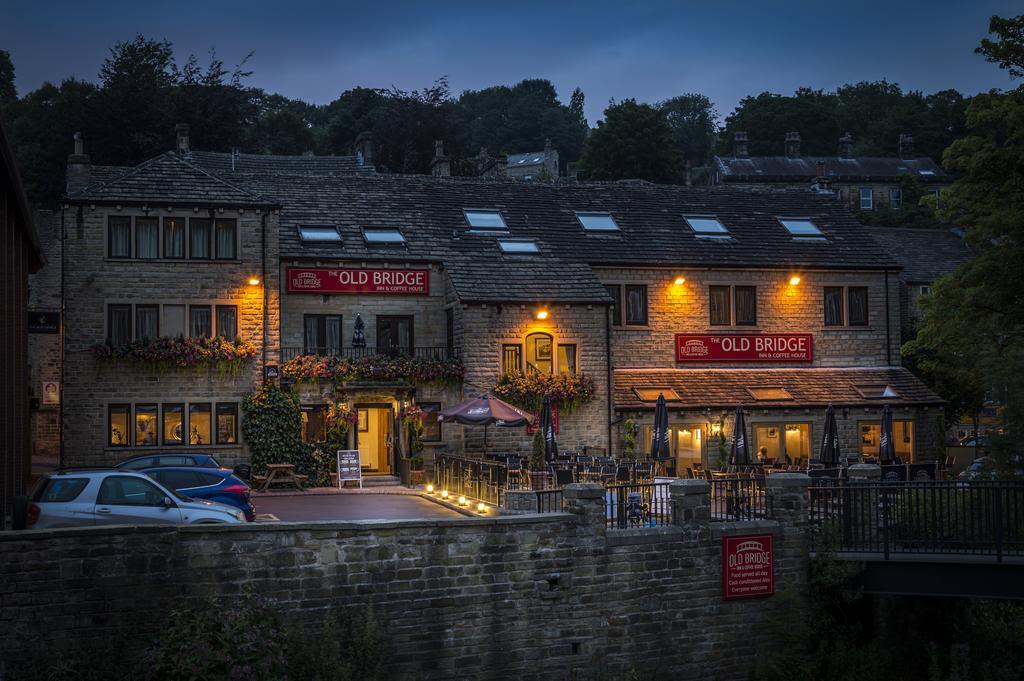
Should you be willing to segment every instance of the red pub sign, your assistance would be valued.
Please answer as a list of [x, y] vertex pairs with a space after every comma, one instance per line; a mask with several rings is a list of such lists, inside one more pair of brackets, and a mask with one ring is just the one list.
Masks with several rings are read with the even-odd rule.
[[758, 535], [732, 536], [722, 537], [722, 580], [723, 598], [727, 600], [770, 596], [774, 594], [774, 567], [773, 536], [770, 534]]
[[676, 334], [676, 362], [810, 362], [813, 358], [813, 336], [809, 334], [740, 334], [698, 335]]
[[429, 270], [421, 269], [344, 268], [336, 269], [307, 268], [287, 268], [287, 292], [292, 293], [350, 294], [357, 293], [400, 294], [427, 295], [429, 292]]

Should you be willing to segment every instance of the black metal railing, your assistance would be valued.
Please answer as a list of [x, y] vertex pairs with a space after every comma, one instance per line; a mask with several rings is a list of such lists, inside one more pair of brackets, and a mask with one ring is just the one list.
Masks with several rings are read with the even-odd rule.
[[737, 521], [768, 517], [769, 501], [763, 482], [763, 478], [735, 478], [721, 478], [710, 481], [711, 489], [711, 512], [712, 520], [721, 521]]
[[919, 482], [848, 483], [836, 486], [817, 486], [809, 489], [809, 518], [813, 526], [812, 547], [817, 551], [840, 553], [863, 553], [880, 554], [887, 560], [891, 555], [917, 554], [979, 556], [990, 556], [1000, 561], [1006, 556], [1024, 556], [1024, 481], [930, 481]]
[[672, 523], [673, 513], [669, 489], [670, 483], [651, 483], [610, 485], [605, 487], [605, 507], [606, 526], [611, 529], [621, 529], [667, 525]]
[[435, 485], [439, 491], [447, 490], [450, 496], [456, 498], [461, 495], [497, 506], [501, 506], [509, 480], [508, 469], [504, 463], [449, 454], [440, 454], [435, 457], [434, 466]]
[[537, 503], [537, 513], [549, 513], [560, 512], [564, 510], [564, 498], [562, 489], [553, 489], [549, 490], [540, 490], [535, 492]]
[[287, 361], [301, 355], [332, 356], [350, 360], [356, 360], [378, 356], [415, 358], [419, 359], [446, 360], [459, 359], [461, 355], [460, 348], [444, 346], [421, 346], [415, 347], [393, 346], [339, 347], [282, 347], [281, 352], [282, 361]]

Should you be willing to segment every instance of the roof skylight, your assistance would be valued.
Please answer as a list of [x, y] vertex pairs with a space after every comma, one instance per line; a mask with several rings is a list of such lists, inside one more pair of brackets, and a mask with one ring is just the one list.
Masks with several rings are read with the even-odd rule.
[[855, 385], [854, 389], [866, 399], [876, 399], [897, 398], [901, 397], [895, 389], [888, 385], [877, 384], [879, 385]]
[[401, 232], [397, 229], [364, 229], [363, 232], [365, 241], [370, 244], [384, 244], [393, 245], [405, 243], [405, 238]]
[[533, 241], [515, 240], [499, 239], [498, 244], [501, 250], [506, 253], [516, 253], [520, 254], [533, 253], [538, 253], [539, 249], [537, 243]]
[[677, 401], [681, 401], [681, 398], [675, 390], [670, 388], [638, 388], [634, 387], [633, 391], [639, 400], [645, 402], [656, 402], [660, 394], [664, 395], [666, 402]]
[[493, 231], [498, 230], [507, 230], [507, 226], [500, 212], [496, 210], [467, 210], [463, 211], [467, 222], [471, 228]]
[[780, 223], [785, 227], [790, 234], [796, 238], [811, 239], [824, 239], [824, 235], [818, 227], [809, 218], [778, 218]]
[[588, 212], [577, 212], [576, 216], [582, 227], [587, 231], [618, 231], [619, 227], [610, 213]]
[[729, 238], [729, 230], [722, 224], [720, 220], [713, 216], [684, 216], [684, 219], [696, 235], [703, 237], [720, 238]]
[[336, 227], [332, 226], [314, 225], [301, 225], [298, 227], [300, 238], [303, 242], [340, 242], [342, 238]]
[[770, 401], [793, 400], [793, 396], [785, 389], [781, 387], [748, 387], [747, 390], [754, 399], [760, 401]]

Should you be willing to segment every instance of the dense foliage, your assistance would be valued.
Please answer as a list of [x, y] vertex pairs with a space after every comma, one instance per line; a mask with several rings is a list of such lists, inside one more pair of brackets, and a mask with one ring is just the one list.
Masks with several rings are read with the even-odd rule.
[[281, 368], [283, 375], [298, 381], [330, 380], [338, 386], [356, 380], [380, 380], [387, 381], [402, 380], [420, 384], [451, 384], [461, 381], [465, 369], [460, 360], [408, 357], [392, 357], [385, 355], [377, 355], [354, 359], [315, 355], [299, 355], [284, 363]]
[[235, 374], [256, 356], [257, 350], [253, 344], [239, 339], [231, 340], [221, 337], [185, 337], [177, 336], [134, 341], [120, 345], [100, 344], [93, 347], [93, 353], [98, 359], [110, 361], [123, 361], [148, 364], [162, 370], [213, 365], [223, 374]]
[[664, 113], [653, 106], [628, 99], [620, 103], [614, 103], [604, 110], [604, 120], [599, 122], [587, 141], [580, 170], [587, 179], [598, 180], [641, 179], [659, 183], [678, 183], [682, 177], [683, 167], [681, 157], [675, 145], [674, 134]]
[[242, 431], [250, 449], [252, 467], [255, 474], [265, 474], [267, 464], [287, 463], [294, 465], [297, 473], [309, 476], [309, 484], [313, 486], [326, 486], [330, 484], [329, 474], [335, 462], [327, 451], [302, 441], [302, 419], [298, 396], [292, 392], [284, 390], [272, 382], [265, 382], [260, 389], [243, 399]]
[[594, 381], [589, 375], [563, 373], [552, 375], [533, 373], [524, 374], [516, 372], [503, 375], [493, 389], [493, 393], [502, 399], [531, 413], [537, 413], [545, 396], [564, 413], [571, 413], [594, 398], [596, 388]]

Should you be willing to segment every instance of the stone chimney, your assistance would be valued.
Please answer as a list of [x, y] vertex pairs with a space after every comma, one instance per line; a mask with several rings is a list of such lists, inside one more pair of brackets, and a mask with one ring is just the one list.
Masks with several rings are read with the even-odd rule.
[[360, 164], [365, 166], [374, 167], [374, 150], [373, 137], [372, 133], [368, 131], [364, 131], [358, 135], [355, 141], [355, 153], [360, 159]]
[[824, 161], [819, 160], [816, 164], [815, 171], [815, 178], [821, 178], [825, 177], [825, 165]]
[[749, 158], [748, 141], [748, 136], [746, 132], [739, 131], [734, 134], [734, 158]]
[[692, 162], [688, 159], [686, 159], [684, 165], [684, 176], [685, 186], [692, 186]]
[[490, 157], [487, 148], [483, 146], [476, 160], [476, 175], [479, 177], [506, 177], [507, 161], [507, 157], [503, 156], [495, 157]]
[[176, 139], [176, 150], [179, 155], [186, 156], [190, 154], [190, 126], [186, 123], [179, 123], [175, 125]]
[[799, 132], [786, 132], [784, 139], [784, 150], [786, 158], [794, 159], [800, 157], [800, 148], [801, 138]]
[[853, 136], [847, 131], [839, 140], [838, 157], [845, 159], [853, 159]]
[[442, 140], [434, 140], [435, 149], [434, 156], [430, 165], [432, 175], [438, 177], [449, 177], [451, 174], [451, 169], [450, 158], [444, 154], [444, 145]]
[[901, 159], [912, 159], [916, 157], [915, 153], [913, 136], [906, 133], [901, 133], [898, 142], [898, 154]]
[[560, 165], [559, 152], [552, 147], [550, 138], [546, 138], [544, 148], [544, 169], [551, 178], [558, 178], [560, 175]]
[[90, 182], [91, 159], [84, 151], [84, 142], [80, 132], [76, 132], [73, 137], [74, 147], [73, 153], [68, 157], [66, 175], [66, 194], [72, 194], [78, 192], [87, 187]]

